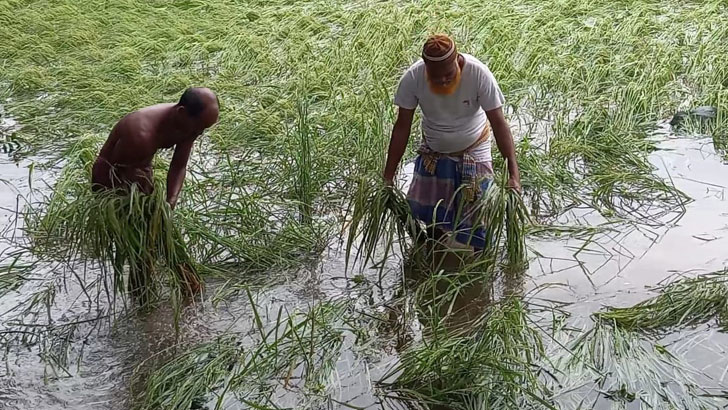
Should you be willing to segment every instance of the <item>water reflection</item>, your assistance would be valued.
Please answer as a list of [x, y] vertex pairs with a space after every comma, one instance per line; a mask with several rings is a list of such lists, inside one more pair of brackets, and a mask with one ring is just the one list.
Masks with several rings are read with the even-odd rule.
[[[524, 293], [525, 272], [509, 272], [501, 271], [497, 263], [484, 259], [480, 253], [440, 241], [429, 241], [419, 245], [409, 253], [403, 268], [404, 282], [396, 299], [402, 303], [410, 300], [425, 334], [428, 328], [443, 326], [452, 331], [466, 332], [470, 329], [475, 330], [475, 324], [487, 314], [488, 307], [504, 297], [522, 297]], [[400, 306], [397, 311], [403, 312], [407, 309]]]

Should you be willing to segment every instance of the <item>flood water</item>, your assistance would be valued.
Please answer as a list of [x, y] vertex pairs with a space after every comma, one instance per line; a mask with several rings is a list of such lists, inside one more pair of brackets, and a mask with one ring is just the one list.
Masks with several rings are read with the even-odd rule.
[[[583, 243], [577, 240], [530, 240], [529, 245], [543, 257], [532, 259], [525, 283], [525, 290], [541, 288], [537, 297], [565, 302], [575, 324], [588, 326], [590, 314], [606, 306], [628, 306], [651, 296], [647, 288], [682, 273], [689, 275], [712, 272], [724, 268], [728, 259], [728, 203], [725, 198], [728, 185], [728, 167], [714, 150], [710, 139], [677, 137], [664, 131], [658, 134], [661, 149], [650, 157], [662, 177], [672, 179], [677, 187], [693, 199], [682, 217], [668, 226], [649, 229], [621, 225], [611, 234], [598, 237], [599, 252], [575, 252]], [[13, 350], [7, 356], [7, 366], [0, 367], [0, 409], [130, 409], [130, 398], [143, 385], [133, 382], [132, 373], [144, 374], [195, 343], [208, 340], [226, 331], [233, 331], [245, 338], [252, 326], [252, 311], [244, 292], [213, 307], [216, 284], [210, 284], [205, 302], [185, 309], [179, 340], [175, 337], [171, 308], [162, 306], [153, 312], [128, 318], [109, 330], [103, 326], [87, 330], [82, 355], [71, 354], [80, 360], [67, 364], [68, 373], [55, 373], [43, 364], [35, 349]], [[283, 274], [275, 285], [261, 287], [257, 305], [265, 308], [262, 317], [272, 320], [280, 306], [304, 309], [316, 301], [349, 296], [354, 286], [352, 272], [346, 273], [342, 252], [335, 245], [325, 253], [322, 263], [315, 269]], [[334, 398], [354, 406], [378, 408], [373, 385], [397, 359], [394, 351], [383, 351], [376, 360], [346, 350], [338, 362]], [[711, 386], [726, 386], [728, 338], [722, 333], [703, 327], [665, 339], [674, 352], [684, 355], [695, 368], [703, 372]], [[29, 193], [29, 160], [16, 164], [3, 156], [0, 160], [0, 176], [10, 184], [0, 186], [0, 217], [6, 226], [14, 223], [19, 198]], [[54, 317], [72, 316], [91, 317], [94, 312], [77, 299], [79, 291], [69, 284], [67, 292], [57, 292]], [[400, 281], [398, 265], [396, 261], [386, 268], [381, 288], [371, 287], [369, 297], [382, 302], [393, 298]], [[29, 282], [0, 299], [0, 314], [4, 313], [37, 288], [37, 283]], [[605, 222], [592, 215], [574, 213], [570, 221], [595, 225]], [[55, 170], [33, 173], [33, 185], [52, 180]], [[371, 283], [377, 283], [379, 272], [365, 272]], [[295, 401], [281, 397], [281, 406], [295, 406]], [[39, 267], [39, 276], [52, 275], [52, 269]], [[4, 241], [0, 250], [7, 251], [10, 242]]]

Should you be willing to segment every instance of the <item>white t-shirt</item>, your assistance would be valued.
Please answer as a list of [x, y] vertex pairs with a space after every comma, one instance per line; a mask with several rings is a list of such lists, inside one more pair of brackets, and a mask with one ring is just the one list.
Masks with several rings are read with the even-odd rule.
[[[442, 153], [449, 153], [461, 151], [472, 145], [481, 134], [487, 122], [486, 111], [501, 107], [506, 101], [493, 75], [486, 65], [476, 58], [468, 54], [461, 53], [465, 60], [458, 89], [452, 95], [441, 95], [433, 93], [430, 89], [426, 79], [424, 60], [421, 59], [412, 65], [401, 78], [394, 100], [395, 105], [407, 109], [414, 109], [419, 105], [422, 112], [422, 130], [425, 142], [432, 150]], [[480, 145], [473, 153], [476, 158], [482, 161], [491, 160], [491, 145], [489, 142]]]

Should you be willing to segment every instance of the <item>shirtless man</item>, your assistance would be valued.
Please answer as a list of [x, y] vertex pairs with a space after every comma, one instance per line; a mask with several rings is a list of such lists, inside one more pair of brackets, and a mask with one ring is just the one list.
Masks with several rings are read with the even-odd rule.
[[[92, 170], [92, 189], [95, 191], [120, 188], [126, 192], [133, 184], [137, 184], [141, 192], [148, 194], [154, 190], [152, 162], [157, 150], [174, 147], [174, 152], [167, 176], [167, 191], [166, 200], [173, 209], [176, 205], [186, 173], [186, 167], [194, 142], [203, 131], [217, 122], [219, 113], [219, 102], [215, 94], [207, 88], [189, 88], [183, 94], [178, 103], [159, 104], [144, 108], [127, 115], [115, 125], [100, 152]], [[145, 299], [147, 294], [146, 277], [151, 265], [151, 261], [138, 261], [137, 265], [142, 266], [141, 271], [135, 269], [130, 271], [129, 290]], [[188, 291], [193, 294], [200, 290], [200, 285], [195, 275], [184, 266], [182, 272]], [[116, 254], [114, 263], [116, 269], [122, 269], [125, 255]]]
[[176, 205], [186, 173], [186, 167], [194, 142], [203, 131], [217, 122], [219, 113], [219, 103], [215, 94], [208, 88], [190, 88], [185, 91], [177, 104], [170, 103], [153, 105], [139, 110], [125, 116], [114, 126], [107, 140], [101, 149], [92, 171], [92, 188], [96, 190], [114, 188], [128, 189], [134, 183], [138, 184], [141, 191], [150, 194], [154, 188], [152, 162], [154, 156], [159, 149], [175, 147], [167, 176], [167, 201], [173, 209]]

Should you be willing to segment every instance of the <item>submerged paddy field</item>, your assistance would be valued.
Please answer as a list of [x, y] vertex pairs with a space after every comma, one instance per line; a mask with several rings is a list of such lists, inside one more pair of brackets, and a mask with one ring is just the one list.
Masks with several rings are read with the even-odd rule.
[[[77, 409], [512, 409], [719, 409], [728, 405], [728, 254], [726, 185], [728, 180], [728, 6], [722, 1], [346, 1], [48, 1], [6, 0], [0, 4], [0, 208], [3, 228], [0, 249], [0, 408]], [[420, 249], [388, 205], [400, 197], [382, 195], [381, 176], [395, 112], [392, 99], [399, 76], [418, 56], [425, 37], [435, 31], [452, 34], [460, 49], [486, 62], [503, 89], [521, 171], [525, 214], [518, 226], [501, 227], [487, 258], [450, 265], [461, 256], [454, 250], [444, 258]], [[89, 160], [120, 116], [143, 106], [176, 101], [187, 86], [208, 86], [220, 96], [220, 122], [196, 142], [179, 204], [173, 212], [160, 211], [161, 224], [173, 223], [172, 248], [205, 279], [204, 294], [188, 301], [175, 288], [175, 275], [160, 275], [157, 299], [140, 309], [115, 288], [115, 276], [108, 260], [78, 239], [94, 213], [79, 205]], [[675, 113], [703, 106], [715, 107], [709, 121], [695, 116], [670, 126]], [[420, 135], [416, 125], [405, 160], [413, 160]], [[398, 185], [405, 193], [412, 167], [402, 165]], [[156, 166], [161, 177], [172, 153], [163, 152]], [[120, 225], [117, 231], [136, 239], [134, 228]], [[494, 197], [507, 213], [508, 195]], [[517, 264], [525, 253], [528, 267]]]

